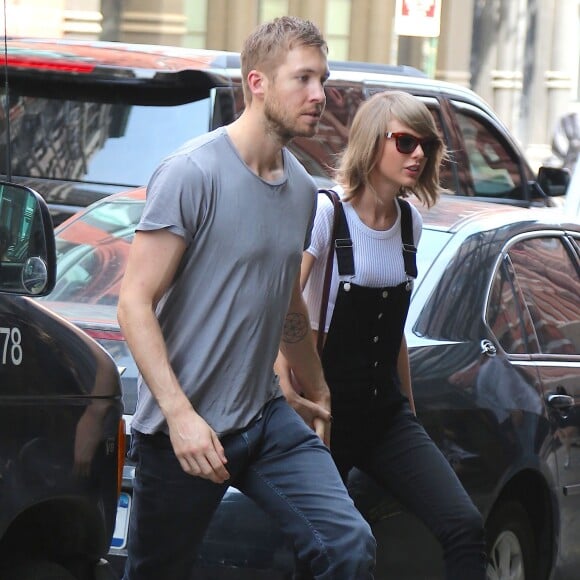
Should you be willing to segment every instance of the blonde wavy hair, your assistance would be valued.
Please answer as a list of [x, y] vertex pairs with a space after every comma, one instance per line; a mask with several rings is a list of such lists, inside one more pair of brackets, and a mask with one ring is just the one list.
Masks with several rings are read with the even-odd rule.
[[353, 199], [361, 195], [365, 187], [372, 187], [369, 181], [370, 175], [377, 164], [385, 141], [389, 123], [395, 119], [424, 138], [432, 138], [438, 140], [438, 145], [433, 154], [428, 157], [423, 171], [415, 187], [412, 191], [402, 187], [398, 196], [407, 197], [411, 192], [429, 207], [435, 204], [442, 190], [439, 181], [439, 172], [442, 161], [447, 158], [447, 152], [432, 115], [427, 107], [422, 101], [410, 94], [403, 91], [385, 91], [374, 95], [360, 106], [355, 116], [350, 130], [348, 143], [341, 157], [335, 176], [345, 193], [345, 199]]

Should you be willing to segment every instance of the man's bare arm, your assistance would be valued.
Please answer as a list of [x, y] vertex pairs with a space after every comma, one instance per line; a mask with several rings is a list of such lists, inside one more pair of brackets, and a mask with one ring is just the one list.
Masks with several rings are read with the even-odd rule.
[[223, 449], [215, 433], [200, 415], [196, 413], [180, 385], [171, 367], [163, 336], [155, 314], [156, 305], [172, 283], [186, 246], [182, 238], [166, 230], [158, 230], [149, 232], [137, 232], [133, 241], [119, 297], [118, 318], [122, 331], [139, 369], [166, 419], [173, 448], [180, 463], [185, 472], [221, 483], [230, 477], [225, 467], [226, 460]]
[[[280, 347], [281, 355], [276, 362], [275, 369], [279, 375], [283, 391], [288, 401], [304, 419], [307, 423], [313, 427], [325, 443], [329, 444], [330, 432], [330, 393], [324, 378], [322, 367], [316, 349], [309, 320], [307, 309], [303, 299], [299, 277], [298, 276], [293, 287], [292, 297], [286, 318]], [[292, 387], [292, 380], [299, 386], [299, 392]]]

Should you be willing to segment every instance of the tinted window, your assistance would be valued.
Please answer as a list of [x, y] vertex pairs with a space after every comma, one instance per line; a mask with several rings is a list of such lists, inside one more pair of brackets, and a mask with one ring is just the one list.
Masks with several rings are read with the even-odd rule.
[[[483, 322], [485, 292], [489, 283], [490, 270], [493, 266], [497, 257], [493, 245], [493, 232], [485, 232], [468, 237], [459, 247], [454, 255], [445, 265], [437, 265], [437, 269], [422, 284], [429, 284], [430, 295], [413, 329], [417, 334], [434, 338], [457, 340], [471, 339], [480, 335]], [[425, 248], [432, 257], [441, 249], [444, 238], [442, 233], [425, 229], [418, 248], [419, 266], [425, 269], [425, 263], [421, 254]], [[449, 238], [451, 234], [444, 234]]]
[[507, 147], [492, 128], [484, 124], [483, 119], [457, 111], [457, 121], [464, 143], [464, 149], [469, 165], [474, 195], [495, 198], [508, 198], [523, 199], [523, 193], [521, 189], [522, 180], [519, 165], [512, 157], [511, 149]]
[[95, 206], [81, 217], [59, 232], [56, 238], [57, 260], [57, 282], [53, 291], [47, 299], [54, 301], [109, 305], [116, 306], [122, 277], [125, 270], [131, 241], [143, 207], [143, 202], [117, 201], [113, 203], [102, 203]]
[[[13, 91], [11, 101], [12, 174], [20, 176], [134, 186], [145, 185], [160, 160], [186, 141], [210, 129], [211, 103], [209, 98], [172, 106], [114, 103], [48, 98], [41, 96], [16, 95]], [[0, 171], [6, 173], [6, 159], [3, 154], [0, 158]]]
[[[364, 85], [334, 82], [329, 82], [325, 88], [326, 98], [326, 107], [321, 119], [317, 135], [312, 138], [295, 138], [288, 146], [306, 168], [310, 174], [316, 177], [331, 178], [341, 155], [348, 142], [348, 136], [353, 119], [361, 103], [372, 95], [389, 89], [389, 87], [369, 87]], [[444, 162], [441, 168], [440, 179], [442, 187], [452, 190], [456, 190], [456, 181], [452, 163]], [[445, 139], [443, 124], [436, 99], [422, 98], [433, 116], [437, 127], [443, 139]]]
[[578, 270], [560, 237], [539, 237], [524, 240], [516, 244], [510, 249], [509, 253], [519, 284], [536, 331], [541, 351], [547, 354], [580, 354], [580, 280]]
[[454, 154], [447, 141], [444, 126], [439, 108], [428, 104], [429, 109], [432, 114], [438, 130], [447, 147], [448, 153], [448, 157], [444, 159], [440, 166], [440, 171], [439, 180], [441, 187], [451, 193], [458, 191], [456, 171], [455, 170], [457, 165]]
[[360, 104], [365, 99], [361, 86], [329, 84], [325, 87], [326, 99], [326, 107], [320, 122], [317, 135], [312, 138], [295, 138], [288, 146], [306, 168], [311, 175], [328, 178], [332, 176], [332, 169], [336, 167], [337, 162], [348, 141], [348, 134], [355, 114]]
[[494, 279], [486, 309], [486, 321], [504, 351], [511, 354], [524, 354], [532, 352], [538, 352], [538, 347], [535, 332], [528, 312], [521, 300], [521, 296], [514, 284], [514, 274], [509, 260], [504, 260]]

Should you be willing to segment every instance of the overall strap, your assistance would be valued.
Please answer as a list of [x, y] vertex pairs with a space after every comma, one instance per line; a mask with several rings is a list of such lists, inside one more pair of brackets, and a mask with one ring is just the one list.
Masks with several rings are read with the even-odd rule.
[[343, 206], [337, 192], [331, 189], [319, 189], [319, 193], [323, 193], [327, 195], [333, 204], [334, 210], [334, 219], [330, 247], [330, 252], [329, 259], [330, 265], [326, 266], [331, 268], [333, 250], [336, 252], [339, 275], [354, 275], [354, 264], [352, 242]]
[[337, 232], [334, 242], [334, 247], [336, 252], [338, 269], [339, 275], [354, 275], [354, 269], [353, 246], [343, 206], [340, 200], [338, 204], [335, 208], [338, 214]]
[[416, 262], [416, 254], [417, 250], [414, 243], [413, 228], [412, 213], [410, 204], [406, 201], [398, 197], [397, 199], [401, 212], [401, 233], [405, 271], [406, 275], [412, 278], [416, 278], [418, 273]]
[[326, 265], [319, 318], [317, 349], [320, 355], [322, 354], [327, 310], [331, 283], [333, 262], [334, 254], [336, 249], [339, 272], [342, 274], [354, 274], [354, 263], [352, 251], [352, 242], [342, 204], [338, 195], [333, 189], [319, 189], [319, 193], [323, 193], [328, 196], [333, 205], [334, 213], [333, 224]]

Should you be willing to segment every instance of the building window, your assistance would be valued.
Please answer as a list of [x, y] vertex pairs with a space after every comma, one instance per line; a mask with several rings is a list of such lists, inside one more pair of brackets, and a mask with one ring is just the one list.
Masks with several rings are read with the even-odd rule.
[[269, 21], [277, 17], [283, 16], [288, 14], [289, 6], [289, 0], [263, 0], [259, 2], [259, 22], [262, 23]]
[[326, 38], [329, 48], [329, 58], [333, 60], [349, 60], [349, 54], [350, 32], [351, 10], [351, 0], [327, 0], [326, 21], [325, 26]]
[[183, 46], [191, 48], [206, 48], [207, 30], [207, 10], [208, 0], [198, 0], [192, 1], [190, 0], [185, 2], [184, 8], [186, 19], [187, 30], [183, 40]]

